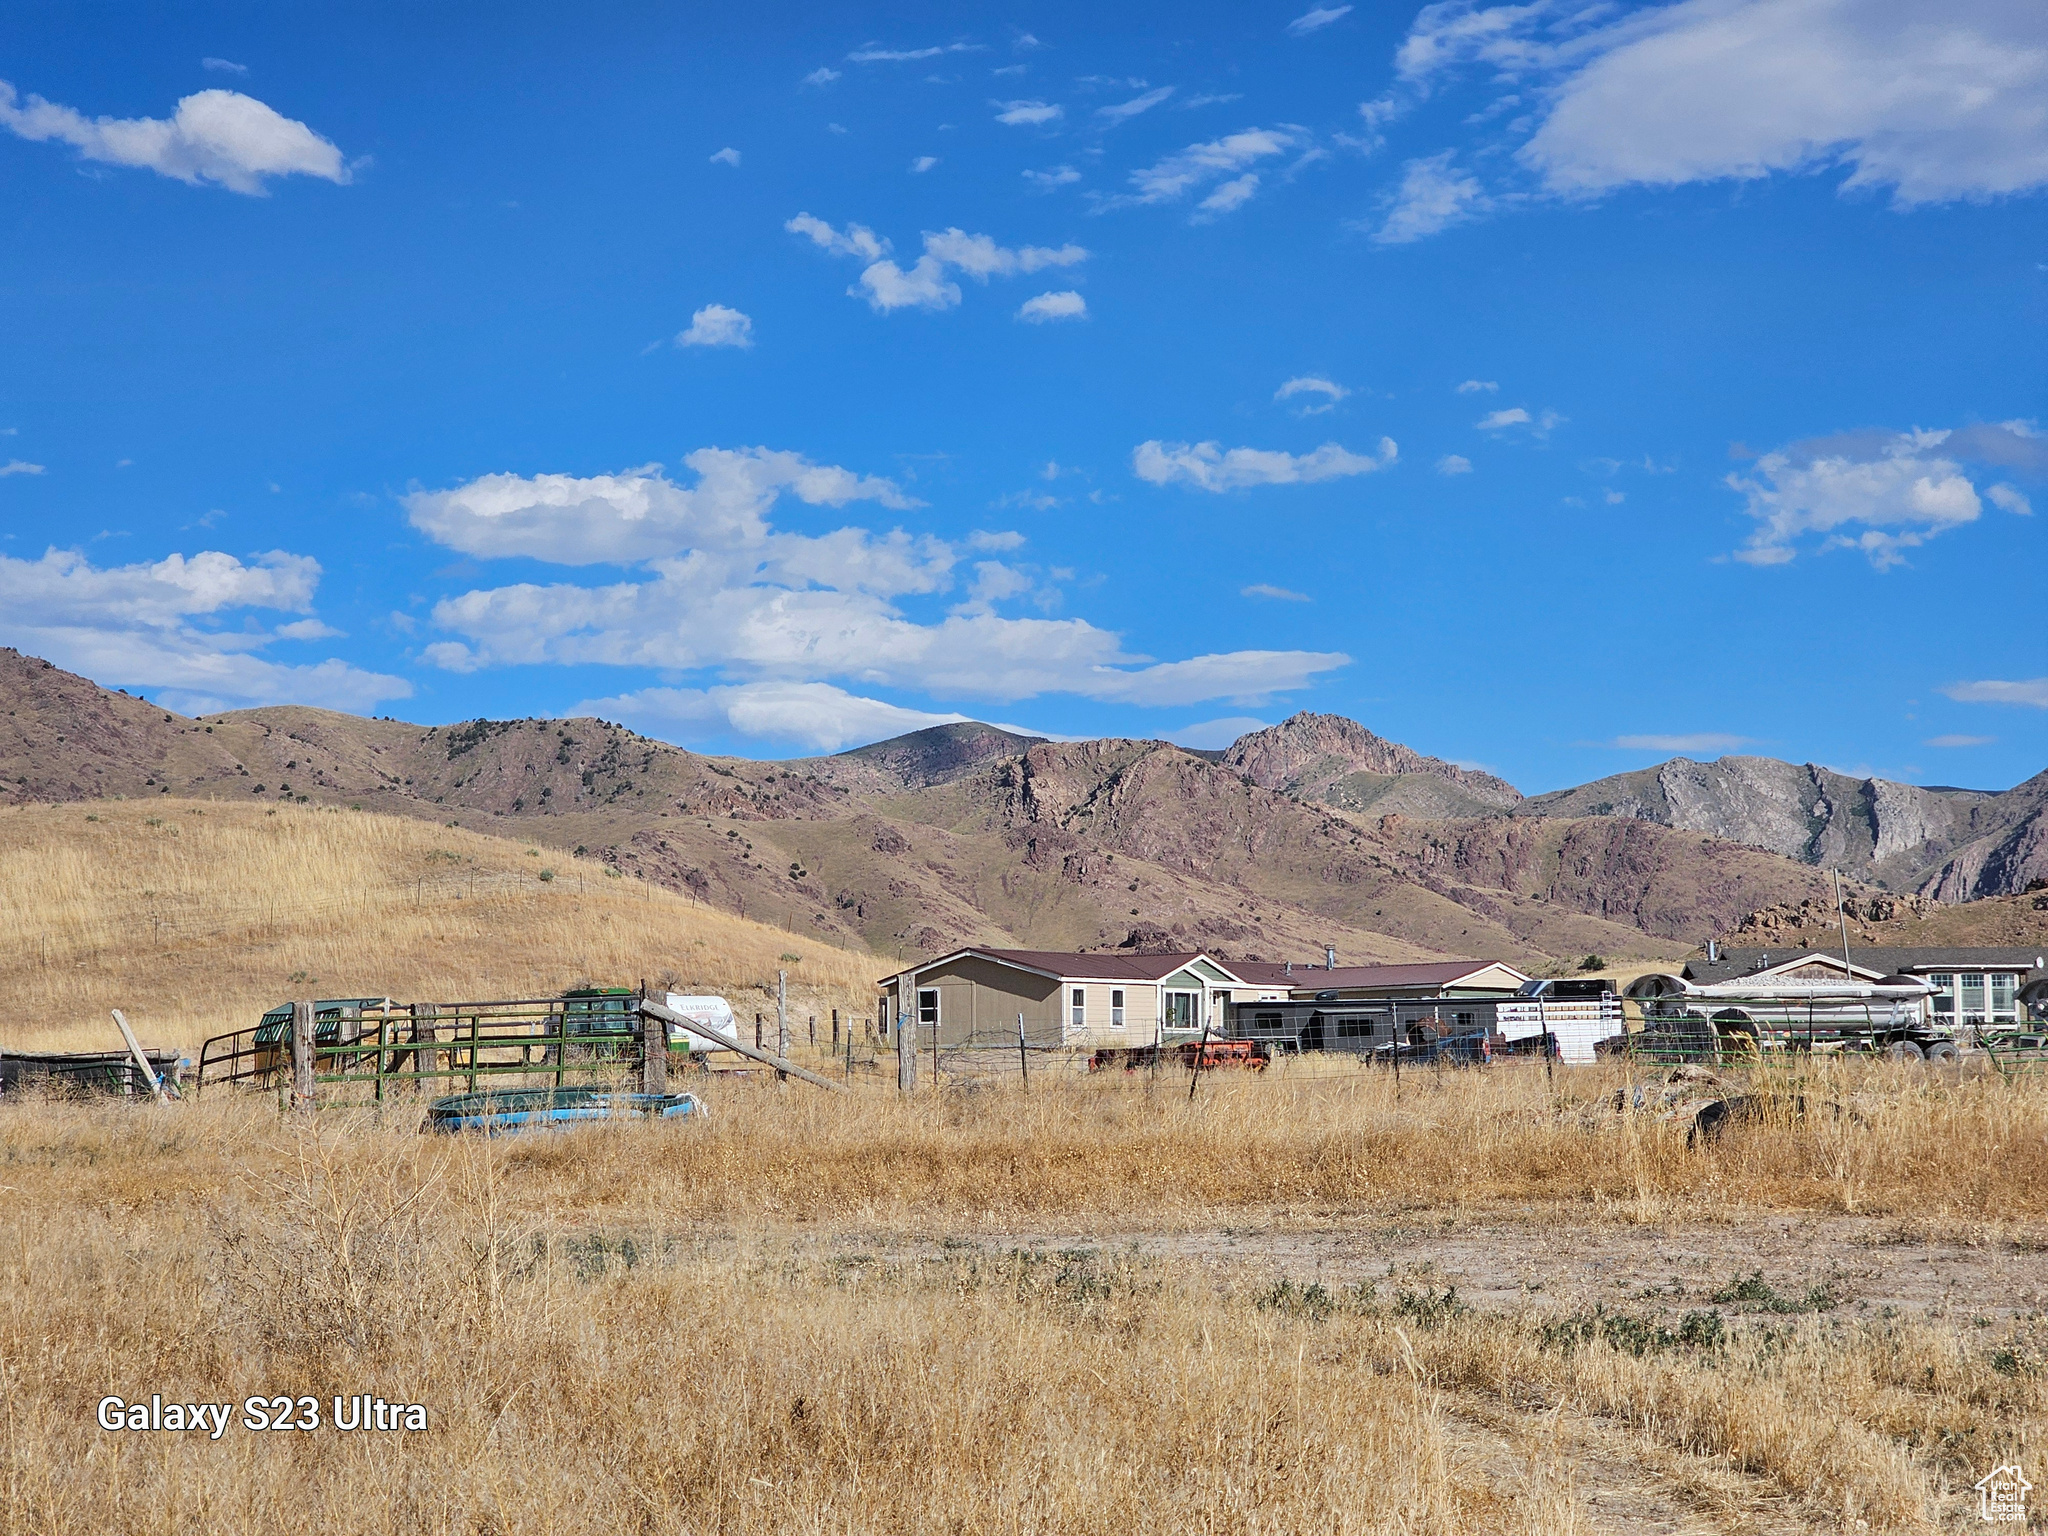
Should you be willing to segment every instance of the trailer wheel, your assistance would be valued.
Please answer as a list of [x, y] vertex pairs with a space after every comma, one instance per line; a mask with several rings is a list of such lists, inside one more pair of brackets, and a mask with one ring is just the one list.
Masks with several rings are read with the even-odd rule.
[[1954, 1042], [1949, 1040], [1937, 1040], [1928, 1043], [1922, 1049], [1923, 1058], [1930, 1063], [1945, 1064], [1960, 1061], [1961, 1052]]
[[1925, 1058], [1925, 1054], [1919, 1045], [1912, 1041], [1903, 1039], [1894, 1041], [1886, 1047], [1885, 1054], [1891, 1060], [1898, 1062], [1922, 1062]]

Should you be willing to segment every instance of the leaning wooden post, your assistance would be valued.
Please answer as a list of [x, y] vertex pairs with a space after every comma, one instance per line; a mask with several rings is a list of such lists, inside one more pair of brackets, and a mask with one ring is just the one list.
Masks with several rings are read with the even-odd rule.
[[132, 1059], [142, 1072], [144, 1081], [148, 1084], [159, 1102], [168, 1103], [168, 1096], [158, 1075], [142, 1050], [121, 1010], [116, 1009], [111, 1011]]
[[314, 1007], [311, 1001], [299, 1000], [292, 1003], [291, 1048], [292, 1079], [291, 1104], [294, 1111], [309, 1112], [314, 1108], [315, 1092], [314, 1036]]
[[[784, 1060], [789, 1059], [790, 1039], [787, 1006], [787, 970], [778, 970], [777, 995], [778, 1037], [777, 1056]], [[778, 1071], [778, 1081], [786, 1081], [786, 1074]]]
[[1209, 1024], [1205, 1018], [1204, 1029], [1199, 1043], [1191, 1077], [1189, 1098], [1191, 1103], [1194, 1099], [1206, 1054], [1206, 1046], [1209, 1035]]
[[1018, 1028], [1018, 1047], [1023, 1086], [1028, 1088], [1028, 1057], [1026, 1053], [1026, 1044], [1024, 1015], [1020, 1012], [1017, 1016]]
[[[642, 1064], [642, 1090], [645, 1094], [667, 1094], [668, 1043], [666, 1026], [663, 1020], [643, 1009], [640, 1013]], [[641, 1002], [648, 1000], [643, 992]]]

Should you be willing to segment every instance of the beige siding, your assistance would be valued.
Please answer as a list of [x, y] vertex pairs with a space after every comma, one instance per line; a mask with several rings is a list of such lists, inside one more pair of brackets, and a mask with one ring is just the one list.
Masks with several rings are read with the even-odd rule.
[[[1065, 1001], [1065, 1021], [1070, 1045], [1096, 1047], [1151, 1044], [1156, 1033], [1157, 987], [1150, 982], [1085, 982], [1067, 981], [1059, 994]], [[1086, 993], [1085, 1033], [1077, 1036], [1072, 1030], [1071, 993], [1078, 988]], [[1125, 994], [1124, 1024], [1120, 1029], [1112, 1024], [1112, 994], [1119, 989]]]
[[907, 1016], [915, 1019], [915, 991], [936, 989], [940, 994], [940, 1042], [948, 1047], [973, 1040], [992, 1044], [1014, 1039], [1018, 1014], [1023, 1013], [1027, 1038], [1036, 1043], [1057, 1043], [1060, 1037], [1059, 984], [1056, 980], [968, 955], [917, 974], [914, 988], [907, 988], [902, 1003]]

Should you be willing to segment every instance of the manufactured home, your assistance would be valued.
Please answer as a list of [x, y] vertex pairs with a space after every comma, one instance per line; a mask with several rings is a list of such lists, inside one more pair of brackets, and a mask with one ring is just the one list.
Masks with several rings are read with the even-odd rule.
[[1206, 1028], [1223, 1034], [1226, 1010], [1240, 990], [1250, 997], [1258, 990], [1224, 965], [1201, 953], [1147, 954], [1078, 953], [967, 947], [922, 963], [879, 981], [878, 1013], [885, 1032], [914, 1027], [920, 1045], [958, 1047], [1015, 1043], [1021, 1017], [1024, 1036], [1033, 1045], [1085, 1048], [1152, 1043], [1197, 1036]]

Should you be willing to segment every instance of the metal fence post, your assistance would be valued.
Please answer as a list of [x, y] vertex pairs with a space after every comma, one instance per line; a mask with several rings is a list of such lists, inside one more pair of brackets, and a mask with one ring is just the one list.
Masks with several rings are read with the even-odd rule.
[[1020, 1063], [1020, 1070], [1024, 1087], [1028, 1088], [1028, 1060], [1026, 1044], [1024, 1015], [1020, 1012], [1017, 1016], [1018, 1026], [1018, 1044]]
[[294, 1110], [308, 1113], [314, 1108], [315, 1086], [314, 1042], [314, 1007], [312, 1001], [300, 1000], [292, 1003], [291, 1052], [292, 1076], [291, 1103]]

